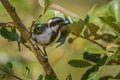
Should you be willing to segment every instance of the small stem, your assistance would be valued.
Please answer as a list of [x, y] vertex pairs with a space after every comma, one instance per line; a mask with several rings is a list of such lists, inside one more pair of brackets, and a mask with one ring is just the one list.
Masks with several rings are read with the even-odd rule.
[[14, 74], [7, 71], [1, 68], [0, 69], [0, 70], [10, 75], [19, 80], [24, 80]]
[[34, 21], [35, 22], [44, 15], [46, 11], [46, 7], [44, 8], [42, 8], [42, 12], [41, 13]]
[[46, 8], [42, 8], [42, 11], [40, 15], [33, 21], [32, 22], [30, 29], [30, 33], [32, 33], [32, 28], [36, 21], [45, 14], [46, 10]]
[[85, 37], [81, 35], [79, 35], [73, 32], [69, 32], [72, 34], [78, 37], [80, 37], [89, 41], [93, 43], [98, 45], [99, 46], [103, 49], [105, 49], [105, 47], [99, 43], [95, 41]]
[[0, 27], [15, 27], [16, 26], [14, 22], [9, 22], [5, 23], [0, 23]]

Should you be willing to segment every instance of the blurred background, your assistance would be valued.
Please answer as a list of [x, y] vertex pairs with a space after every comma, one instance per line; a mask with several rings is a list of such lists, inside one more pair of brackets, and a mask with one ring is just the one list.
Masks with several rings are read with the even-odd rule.
[[[87, 47], [98, 47], [98, 46], [90, 42], [80, 38], [78, 38], [71, 44], [69, 44], [67, 40], [66, 40], [65, 44], [64, 44], [58, 48], [53, 47], [55, 46], [49, 47], [47, 49], [48, 55], [50, 64], [51, 64], [56, 73], [60, 79], [61, 80], [65, 80], [66, 76], [71, 73], [73, 80], [80, 80], [81, 77], [85, 72], [88, 68], [75, 68], [68, 65], [68, 61], [72, 59], [76, 59], [77, 60], [82, 59], [83, 55], [82, 53], [86, 50]], [[31, 77], [33, 80], [37, 80], [38, 76], [41, 74], [45, 74], [41, 66], [35, 57], [33, 53], [32, 53], [22, 45], [21, 46], [21, 52], [19, 52], [17, 42], [15, 42], [9, 41], [0, 36], [0, 63], [2, 68], [2, 65], [6, 65], [7, 62], [11, 62], [13, 65], [13, 70], [15, 74], [23, 78], [25, 78], [26, 65], [29, 68], [31, 72]], [[97, 9], [96, 9], [98, 12], [104, 10], [104, 8], [106, 5], [110, 0], [57, 0], [53, 3], [62, 7], [71, 12], [75, 15], [78, 16], [83, 19], [86, 17], [88, 11], [95, 5], [97, 6]], [[16, 9], [17, 12], [21, 19], [28, 29], [29, 29], [30, 26], [33, 20], [40, 14], [41, 10], [38, 0], [9, 0]], [[103, 68], [99, 75], [96, 79], [106, 74], [115, 75], [118, 73], [118, 68], [120, 68], [120, 66], [105, 66], [107, 67]], [[12, 21], [9, 15], [0, 3], [0, 22], [10, 22]], [[16, 80], [13, 78], [8, 78], [10, 79], [5, 79], [8, 80]], [[50, 9], [56, 9], [53, 5]], [[70, 37], [75, 38], [72, 35], [68, 37]], [[0, 74], [4, 73], [0, 71]], [[67, 14], [66, 12], [65, 14]], [[110, 73], [111, 72], [113, 73]]]

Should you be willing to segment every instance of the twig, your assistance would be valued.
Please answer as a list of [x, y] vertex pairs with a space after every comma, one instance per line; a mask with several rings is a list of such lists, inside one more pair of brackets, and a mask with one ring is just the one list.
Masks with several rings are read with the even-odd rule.
[[1, 68], [0, 69], [0, 70], [10, 75], [19, 80], [24, 80], [14, 74], [7, 71]]
[[81, 35], [77, 34], [73, 32], [69, 32], [72, 34], [78, 37], [80, 37], [89, 41], [93, 43], [98, 45], [99, 46], [103, 49], [105, 49], [105, 47], [99, 43], [95, 41], [85, 37]]
[[57, 80], [58, 80], [58, 79], [54, 71], [50, 65], [48, 61], [46, 61], [46, 59], [44, 55], [43, 56], [42, 51], [37, 44], [38, 43], [34, 43], [36, 42], [30, 37], [29, 38], [30, 35], [25, 26], [22, 22], [20, 18], [19, 18], [17, 13], [16, 13], [15, 9], [9, 2], [9, 0], [0, 0], [2, 4], [7, 11], [11, 17], [13, 21], [16, 25], [16, 27], [21, 33], [21, 34], [24, 38], [28, 44], [29, 44], [32, 51], [38, 60], [41, 64], [47, 75], [48, 75], [55, 78]]
[[16, 26], [14, 22], [9, 22], [5, 23], [0, 23], [0, 27], [15, 27]]
[[[16, 26], [14, 22], [6, 22], [8, 23], [3, 22], [5, 23], [0, 23], [0, 27], [6, 27], [4, 28], [9, 27], [14, 27], [15, 29], [15, 25]], [[22, 42], [18, 41], [18, 47], [19, 51], [21, 51], [21, 47], [20, 44], [22, 44], [27, 48], [30, 50], [32, 49], [27, 45], [25, 43], [27, 42]]]
[[30, 33], [32, 33], [32, 28], [36, 21], [45, 14], [46, 10], [46, 6], [45, 8], [42, 8], [42, 11], [38, 17], [33, 21], [32, 22], [30, 29]]

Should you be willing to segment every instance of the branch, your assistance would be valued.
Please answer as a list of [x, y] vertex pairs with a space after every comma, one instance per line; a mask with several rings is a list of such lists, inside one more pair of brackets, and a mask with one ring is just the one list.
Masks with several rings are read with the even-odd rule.
[[42, 7], [42, 11], [38, 17], [33, 21], [32, 20], [32, 24], [30, 28], [30, 33], [32, 33], [32, 28], [36, 21], [45, 14], [46, 10], [47, 7], [43, 8]]
[[24, 80], [19, 77], [15, 75], [14, 74], [7, 71], [1, 68], [0, 69], [0, 70], [10, 75], [19, 80]]
[[38, 60], [41, 64], [47, 75], [48, 75], [55, 78], [57, 80], [58, 80], [58, 79], [54, 71], [50, 65], [47, 59], [47, 62], [46, 59], [43, 53], [37, 44], [38, 43], [34, 43], [36, 42], [30, 37], [30, 35], [25, 26], [22, 22], [20, 18], [19, 18], [17, 13], [16, 12], [14, 7], [10, 4], [8, 0], [0, 0], [2, 4], [5, 8], [11, 17], [13, 21], [16, 25], [16, 27], [20, 32], [26, 41], [30, 46], [31, 50], [34, 54]]
[[69, 32], [72, 34], [78, 37], [80, 37], [89, 41], [99, 46], [103, 49], [105, 49], [105, 47], [97, 42], [88, 38], [85, 37], [81, 35], [79, 35], [73, 32]]
[[5, 23], [0, 23], [0, 27], [15, 27], [16, 26], [14, 22], [9, 22]]

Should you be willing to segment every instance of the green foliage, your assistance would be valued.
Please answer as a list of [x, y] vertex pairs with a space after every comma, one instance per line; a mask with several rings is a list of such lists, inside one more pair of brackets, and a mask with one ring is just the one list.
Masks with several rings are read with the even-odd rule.
[[[120, 60], [120, 47], [119, 49], [120, 41], [120, 23], [119, 25], [120, 17], [120, 1], [118, 0], [112, 0], [108, 5], [106, 14], [108, 15], [98, 16], [98, 19], [102, 21], [103, 26], [95, 25], [98, 23], [94, 23], [93, 20], [94, 19], [93, 17], [95, 6], [88, 12], [88, 14], [84, 20], [84, 24], [85, 23], [81, 29], [77, 29], [80, 27], [76, 25], [74, 25], [74, 26], [73, 29], [69, 29], [78, 35], [82, 32], [84, 37], [91, 40], [102, 40], [103, 44], [101, 44], [105, 46], [105, 48], [97, 48], [93, 47], [93, 48], [90, 47], [86, 49], [86, 52], [85, 52], [83, 57], [84, 59], [89, 61], [89, 62], [85, 61], [85, 62], [81, 60], [71, 60], [67, 63], [70, 65], [76, 68], [81, 68], [91, 66], [90, 62], [94, 62], [96, 65], [95, 65], [91, 68], [86, 71], [84, 75], [83, 75], [81, 80], [95, 80], [96, 77], [100, 71], [106, 64], [114, 62], [114, 63], [119, 64]], [[119, 80], [118, 75], [117, 78], [112, 76], [105, 76], [103, 77], [102, 77], [98, 80]], [[111, 43], [113, 43], [114, 44], [109, 47], [106, 45], [104, 45], [104, 42]], [[72, 41], [72, 43], [74, 39], [71, 39], [70, 42]], [[104, 55], [104, 57], [100, 57]], [[75, 28], [74, 28], [75, 26], [77, 27]], [[87, 64], [88, 66], [85, 65]], [[111, 54], [112, 52], [112, 56]], [[108, 56], [105, 56], [106, 55]]]
[[13, 66], [11, 62], [8, 62], [6, 65], [7, 70], [11, 73], [12, 71]]
[[72, 75], [70, 73], [66, 78], [65, 80], [72, 80]]
[[57, 17], [63, 17], [61, 18], [65, 19], [65, 15], [59, 11], [50, 9], [48, 9], [44, 15], [37, 21], [40, 23], [46, 23], [50, 18]]
[[99, 60], [101, 61], [98, 61], [96, 65], [89, 69], [87, 71], [83, 76], [81, 80], [94, 80], [96, 76], [104, 65], [105, 65], [107, 60], [107, 56], [104, 57]]
[[75, 22], [69, 25], [69, 29], [73, 32], [77, 34], [80, 34], [82, 31], [84, 27], [84, 21], [80, 19], [79, 20], [78, 22]]
[[43, 76], [43, 75], [40, 74], [37, 80], [42, 80]]
[[120, 43], [120, 38], [118, 37], [119, 38], [115, 38], [114, 41], [117, 45], [118, 44]]
[[4, 72], [0, 77], [3, 79], [5, 79], [6, 75]]
[[113, 42], [115, 38], [115, 36], [114, 35], [105, 33], [106, 34], [101, 35], [101, 39], [104, 41], [109, 42]]
[[66, 31], [62, 31], [64, 32], [61, 32], [61, 35], [57, 42], [58, 44], [56, 47], [56, 48], [62, 45], [62, 43], [63, 45], [65, 41], [69, 34], [70, 33]]
[[45, 80], [57, 80], [52, 77], [46, 74], [45, 76]]
[[84, 52], [83, 58], [86, 60], [96, 63], [101, 59], [100, 56], [102, 55], [98, 54], [92, 54], [88, 52]]
[[[45, 80], [57, 80], [52, 77], [46, 74], [45, 76]], [[40, 74], [37, 80], [43, 80], [43, 75]]]
[[95, 4], [88, 12], [86, 17], [84, 21], [85, 23], [86, 24], [90, 22], [92, 22], [92, 21], [94, 14], [96, 6]]
[[120, 73], [119, 73], [114, 77], [109, 75], [101, 77], [99, 80], [119, 80], [120, 78]]
[[30, 74], [30, 70], [26, 65], [26, 76], [29, 80]]
[[79, 67], [82, 68], [91, 66], [92, 64], [87, 61], [81, 60], [71, 60], [67, 63], [70, 65], [77, 68]]
[[119, 22], [120, 20], [120, 0], [112, 0], [108, 5], [108, 15], [113, 16], [115, 19], [116, 17], [117, 22]]
[[0, 30], [1, 36], [2, 36], [7, 39], [11, 41], [18, 41], [19, 38], [18, 33], [17, 33], [15, 28], [1, 28]]
[[11, 76], [9, 75], [13, 73], [13, 64], [11, 62], [7, 62], [5, 65], [1, 65], [5, 68], [0, 67], [0, 70], [4, 72], [0, 73], [0, 80], [4, 80], [5, 78], [5, 80], [9, 77]]
[[89, 23], [85, 25], [87, 26], [86, 27], [84, 32], [83, 33], [85, 37], [95, 36], [97, 32], [99, 29], [99, 27], [93, 23]]
[[115, 24], [116, 21], [114, 17], [108, 16], [106, 17], [100, 17], [101, 20], [108, 25], [109, 25], [109, 27], [116, 35], [120, 36], [119, 30], [120, 28], [119, 26]]
[[93, 54], [103, 54], [107, 53], [107, 51], [102, 49], [94, 48], [87, 48], [87, 52]]

